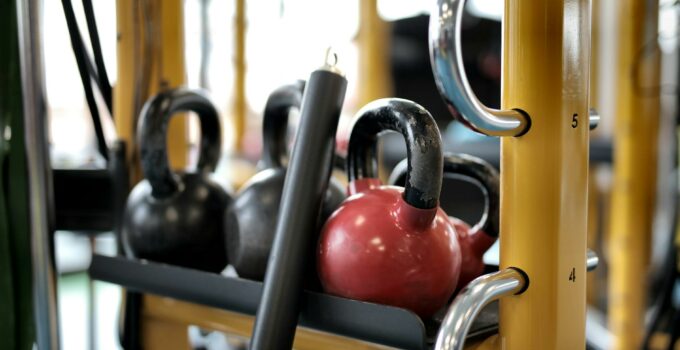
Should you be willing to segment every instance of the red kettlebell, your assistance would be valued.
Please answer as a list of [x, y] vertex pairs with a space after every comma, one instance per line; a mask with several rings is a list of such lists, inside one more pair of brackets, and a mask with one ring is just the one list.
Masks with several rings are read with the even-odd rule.
[[[462, 256], [454, 228], [447, 215], [438, 205], [442, 181], [442, 155], [440, 134], [434, 119], [424, 108], [413, 102], [401, 99], [381, 99], [371, 103], [360, 111], [351, 132], [347, 154], [348, 190], [349, 196], [326, 222], [322, 231], [317, 259], [320, 279], [325, 292], [338, 296], [396, 306], [412, 310], [422, 317], [428, 317], [445, 305], [457, 286]], [[384, 186], [377, 177], [376, 149], [378, 136], [389, 130], [400, 132], [406, 141], [408, 156], [408, 169], [406, 187]]]
[[[500, 181], [498, 171], [490, 164], [479, 158], [465, 154], [454, 154], [446, 153], [444, 157], [443, 171], [445, 177], [459, 178], [477, 184], [485, 195], [486, 199], [485, 211], [480, 221], [471, 228], [466, 222], [454, 217], [449, 217], [454, 226], [459, 244], [461, 248], [462, 260], [461, 270], [457, 290], [461, 289], [474, 279], [480, 276], [484, 271], [483, 254], [494, 244], [498, 237], [499, 223]], [[388, 181], [391, 185], [404, 184], [408, 169], [407, 159], [403, 159], [394, 169]], [[442, 200], [441, 206], [446, 207], [446, 203]]]

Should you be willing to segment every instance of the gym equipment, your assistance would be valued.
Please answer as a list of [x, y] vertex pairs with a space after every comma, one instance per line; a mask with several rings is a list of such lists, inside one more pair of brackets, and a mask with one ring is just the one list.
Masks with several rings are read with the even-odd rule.
[[[117, 75], [116, 86], [113, 92], [113, 107], [116, 130], [119, 137], [125, 141], [127, 148], [127, 161], [130, 183], [134, 184], [141, 180], [141, 173], [136, 131], [138, 117], [145, 102], [157, 93], [169, 88], [181, 86], [186, 83], [184, 20], [184, 2], [180, 0], [151, 0], [143, 2], [124, 0], [116, 0], [116, 35]], [[142, 295], [126, 291], [121, 308], [119, 335], [122, 345], [126, 350], [141, 349], [140, 326]], [[168, 131], [168, 138], [174, 141], [169, 146], [168, 153], [172, 166], [185, 167], [188, 149], [186, 124], [175, 118]]]
[[358, 84], [356, 94], [358, 106], [362, 106], [377, 99], [392, 96], [392, 84], [390, 72], [390, 57], [391, 45], [390, 34], [391, 24], [380, 17], [377, 0], [364, 0], [359, 2], [359, 26], [356, 39], [359, 63], [357, 75], [362, 84]]
[[[470, 181], [478, 185], [484, 193], [486, 200], [485, 211], [480, 221], [471, 228], [466, 222], [454, 217], [449, 217], [455, 229], [462, 256], [462, 264], [457, 289], [461, 289], [471, 281], [482, 274], [485, 266], [482, 259], [484, 254], [497, 240], [499, 227], [499, 207], [500, 193], [499, 174], [493, 166], [482, 159], [464, 154], [449, 154], [445, 153], [443, 159], [443, 168], [444, 178], [449, 176]], [[395, 167], [390, 176], [388, 183], [391, 185], [404, 186], [408, 172], [408, 160], [404, 159]], [[440, 202], [446, 200], [440, 197]], [[440, 203], [440, 208], [445, 206]]]
[[[299, 108], [304, 88], [304, 81], [294, 84], [282, 86], [273, 92], [268, 99], [263, 118], [263, 152], [261, 162], [263, 169], [250, 179], [239, 192], [227, 210], [225, 217], [225, 230], [228, 255], [230, 264], [235, 268], [240, 277], [259, 280], [264, 278], [274, 233], [272, 229], [276, 224], [286, 175], [286, 168], [282, 162], [286, 151], [286, 137], [289, 111], [293, 108]], [[321, 210], [321, 222], [324, 222], [345, 198], [343, 188], [331, 178]]]
[[499, 110], [493, 109], [483, 105], [473, 93], [465, 73], [461, 48], [461, 26], [464, 0], [438, 0], [436, 10], [430, 17], [430, 52], [431, 64], [437, 86], [452, 115], [471, 129], [483, 134], [495, 136], [520, 136], [527, 132], [531, 125], [531, 120], [527, 114], [518, 108]]
[[431, 61], [440, 91], [474, 129], [488, 135], [511, 136], [501, 138], [501, 158], [500, 269], [519, 267], [532, 281], [522, 295], [504, 297], [499, 300], [500, 330], [497, 340], [508, 350], [525, 349], [570, 349], [583, 348], [585, 344], [587, 195], [589, 128], [588, 82], [590, 62], [590, 2], [577, 2], [526, 0], [506, 0], [503, 23], [502, 80], [501, 111], [493, 111], [481, 105], [472, 93], [464, 76], [460, 46], [461, 20], [465, 2], [461, 0], [438, 0], [430, 21], [430, 45]]
[[467, 287], [463, 288], [449, 308], [438, 333], [434, 349], [439, 350], [463, 350], [466, 337], [474, 321], [482, 309], [491, 302], [505, 296], [522, 294], [530, 284], [525, 272], [515, 268], [507, 268], [505, 270], [482, 276], [471, 282]]
[[[203, 328], [219, 330], [246, 338], [251, 337], [253, 321], [263, 292], [263, 283], [247, 279], [227, 277], [207, 272], [151, 262], [141, 262], [119, 257], [94, 255], [88, 272], [95, 279], [119, 285], [144, 294], [142, 321], [144, 325], [143, 341], [145, 348], [155, 349], [162, 344], [168, 344], [165, 339], [178, 338], [178, 334], [169, 334], [168, 328], [185, 330], [189, 323]], [[295, 349], [382, 349], [386, 347], [404, 349], [427, 349], [427, 333], [422, 320], [413, 313], [405, 309], [341, 298], [303, 289], [300, 310], [300, 323], [295, 336]], [[489, 323], [476, 322], [470, 333], [475, 334], [495, 331], [495, 317]]]
[[[8, 206], [9, 202], [6, 194], [5, 187], [9, 182], [3, 170], [0, 174], [0, 218], [0, 338], [6, 348], [16, 349], [17, 335], [15, 330], [19, 327], [15, 324], [17, 316], [15, 311], [16, 297], [13, 285], [14, 277], [13, 267], [14, 263], [12, 255], [11, 233], [9, 226]], [[13, 108], [17, 105], [8, 100], [8, 97], [0, 96], [0, 130], [7, 130], [10, 126], [12, 119], [18, 111]], [[0, 139], [0, 169], [6, 169], [10, 149], [9, 140], [3, 136]], [[3, 75], [0, 81], [0, 88], [4, 91], [12, 89], [15, 82]], [[9, 36], [16, 35], [15, 30], [9, 32]], [[3, 59], [4, 63], [10, 63], [11, 59]], [[19, 99], [14, 93], [9, 96]], [[11, 9], [13, 6], [3, 6]], [[1, 11], [8, 9], [0, 7]], [[11, 17], [4, 19], [9, 21]]]
[[[219, 115], [211, 102], [200, 92], [179, 88], [158, 94], [145, 105], [140, 116], [138, 131], [144, 180], [137, 184], [128, 197], [123, 224], [123, 243], [127, 254], [134, 257], [216, 272], [221, 271], [226, 265], [226, 252], [224, 248], [223, 218], [224, 212], [231, 199], [224, 189], [209, 178], [219, 158], [221, 144]], [[174, 113], [192, 110], [199, 116], [201, 131], [201, 139], [197, 171], [173, 175], [168, 164], [166, 145], [169, 122]]]
[[3, 195], [0, 228], [0, 301], [0, 341], [4, 347], [11, 349], [31, 349], [35, 341], [35, 330], [33, 298], [33, 280], [31, 254], [31, 241], [28, 204], [29, 197], [24, 120], [22, 96], [21, 66], [18, 41], [19, 37], [19, 28], [17, 24], [17, 1], [0, 2], [0, 52], [4, 52], [0, 57], [0, 92], [0, 118], [1, 130], [12, 130], [11, 138], [6, 134], [2, 135], [2, 179], [1, 183]]
[[[426, 318], [446, 304], [456, 287], [460, 273], [461, 255], [453, 226], [445, 212], [438, 205], [442, 181], [442, 161], [441, 138], [434, 120], [425, 109], [411, 101], [399, 99], [382, 99], [370, 103], [359, 111], [350, 136], [347, 159], [347, 169], [349, 181], [348, 192], [350, 196], [327, 221], [322, 231], [318, 252], [319, 276], [325, 292], [335, 295], [407, 308]], [[383, 186], [376, 173], [377, 137], [388, 130], [400, 132], [405, 138], [408, 156], [408, 168], [406, 186], [403, 190], [397, 187]]]
[[609, 235], [607, 237], [609, 250], [608, 291], [608, 317], [607, 324], [613, 335], [611, 349], [618, 350], [640, 348], [644, 339], [645, 317], [648, 304], [647, 288], [640, 283], [641, 277], [647, 275], [657, 187], [658, 144], [660, 106], [658, 87], [660, 83], [660, 57], [657, 38], [659, 3], [627, 0], [619, 2], [615, 8], [617, 36], [616, 66], [613, 74], [619, 77], [614, 87], [613, 98], [616, 102], [612, 109], [615, 117], [614, 130], [613, 176], [611, 194]]
[[[18, 133], [24, 132], [25, 162], [25, 171], [28, 193], [28, 207], [32, 277], [29, 283], [24, 280], [19, 287], [25, 293], [32, 296], [35, 331], [35, 343], [39, 349], [60, 349], [56, 281], [56, 271], [54, 261], [52, 243], [53, 224], [52, 220], [54, 216], [52, 197], [51, 168], [49, 162], [49, 153], [47, 125], [47, 107], [45, 97], [41, 37], [43, 6], [42, 1], [32, 0], [17, 2], [17, 16], [19, 60], [21, 67], [21, 90], [23, 113], [23, 127], [12, 130]], [[26, 343], [31, 343], [30, 339], [22, 339]], [[23, 311], [28, 311], [26, 306], [22, 305]], [[19, 181], [16, 186], [22, 186]], [[16, 208], [22, 211], [26, 208]]]
[[312, 73], [306, 85], [300, 112], [300, 124], [285, 180], [279, 216], [276, 227], [275, 236], [265, 278], [263, 294], [257, 313], [250, 349], [283, 349], [292, 347], [300, 306], [301, 290], [306, 263], [305, 253], [315, 242], [313, 238], [319, 221], [321, 205], [325, 197], [330, 177], [335, 145], [335, 135], [347, 85], [347, 81], [340, 70], [336, 67], [337, 57], [328, 50], [326, 57], [326, 65]]
[[247, 112], [248, 112], [246, 96], [246, 30], [247, 26], [246, 9], [246, 0], [234, 0], [235, 11], [233, 20], [234, 22], [234, 31], [233, 35], [234, 45], [234, 53], [233, 62], [234, 70], [233, 93], [234, 94], [231, 108], [232, 114], [232, 123], [234, 131], [234, 141], [235, 149], [238, 153], [242, 150], [244, 137], [246, 128]]

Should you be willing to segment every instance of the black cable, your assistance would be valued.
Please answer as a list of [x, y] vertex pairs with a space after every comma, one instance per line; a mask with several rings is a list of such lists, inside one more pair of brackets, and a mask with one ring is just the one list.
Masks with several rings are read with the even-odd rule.
[[91, 78], [87, 71], [87, 65], [86, 60], [88, 59], [76, 20], [75, 14], [70, 0], [62, 0], [62, 3], [71, 41], [72, 46], [76, 60], [81, 79], [96, 135], [99, 153], [108, 161], [108, 149], [104, 135], [98, 109], [91, 84]]
[[112, 91], [109, 79], [107, 73], [103, 57], [94, 11], [91, 0], [82, 0], [92, 49], [99, 79], [96, 79], [98, 86], [111, 116], [113, 111], [112, 106]]
[[[97, 81], [99, 80], [99, 76], [95, 67], [92, 61], [89, 58], [85, 60], [85, 62], [87, 66], [87, 71], [93, 80]], [[83, 40], [82, 37], [78, 31], [79, 40], [82, 44]]]

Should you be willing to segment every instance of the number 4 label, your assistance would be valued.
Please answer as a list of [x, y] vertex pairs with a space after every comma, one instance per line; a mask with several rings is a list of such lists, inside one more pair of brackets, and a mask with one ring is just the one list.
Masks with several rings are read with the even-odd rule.
[[569, 275], [569, 281], [574, 282], [575, 282], [576, 279], [575, 274], [575, 269], [573, 266]]

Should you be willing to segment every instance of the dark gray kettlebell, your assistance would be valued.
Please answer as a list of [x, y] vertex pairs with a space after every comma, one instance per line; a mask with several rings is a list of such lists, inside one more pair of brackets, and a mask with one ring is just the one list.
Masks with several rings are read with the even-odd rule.
[[[209, 178], [219, 160], [221, 144], [221, 129], [218, 114], [211, 101], [200, 92], [181, 88], [159, 93], [145, 104], [140, 116], [137, 133], [141, 152], [141, 160], [144, 179], [134, 187], [128, 198], [125, 210], [123, 226], [123, 242], [126, 253], [132, 257], [214, 272], [220, 272], [227, 264], [226, 253], [224, 249], [223, 214], [231, 199], [222, 187]], [[200, 122], [201, 136], [198, 161], [196, 171], [177, 174], [172, 172], [168, 164], [166, 144], [169, 121], [174, 114], [185, 111], [196, 112]]]
[[[287, 152], [286, 141], [289, 110], [300, 107], [305, 82], [300, 81], [295, 84], [282, 86], [273, 92], [269, 97], [266, 104], [263, 119], [263, 152], [260, 165], [263, 169], [253, 176], [241, 189], [228, 209], [225, 218], [226, 242], [230, 264], [235, 268], [240, 277], [258, 280], [262, 280], [265, 274], [268, 260], [275, 232], [286, 173], [286, 168], [283, 163], [283, 159]], [[321, 223], [338, 207], [345, 197], [342, 186], [331, 178], [326, 197], [321, 213]], [[310, 242], [310, 252], [312, 247], [314, 242]]]

